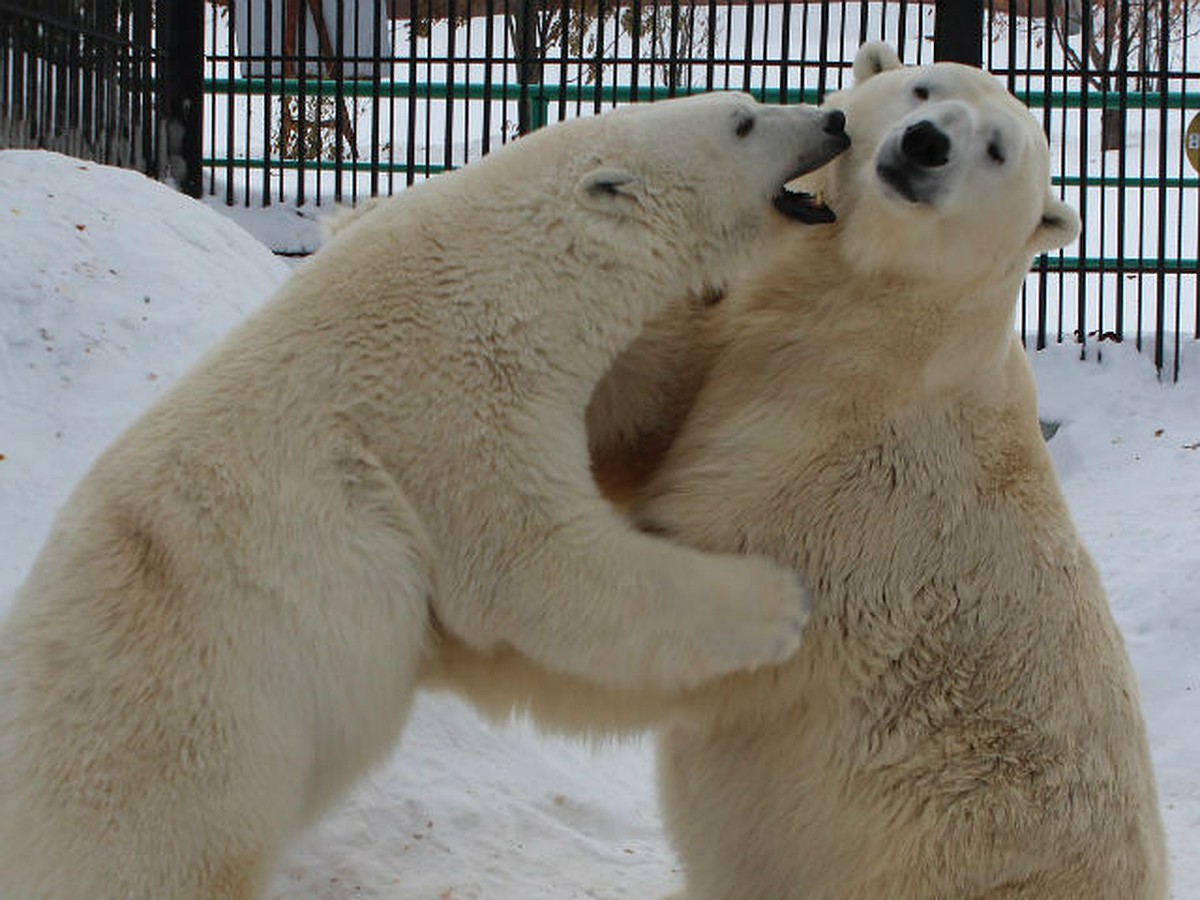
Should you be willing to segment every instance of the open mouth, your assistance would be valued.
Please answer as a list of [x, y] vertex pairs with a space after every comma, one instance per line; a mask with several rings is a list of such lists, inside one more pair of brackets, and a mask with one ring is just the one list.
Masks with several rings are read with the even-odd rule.
[[785, 186], [773, 199], [774, 208], [788, 218], [806, 224], [824, 224], [836, 221], [835, 213], [820, 197], [803, 191], [792, 191]]
[[822, 197], [800, 190], [790, 190], [786, 184], [822, 167], [850, 147], [851, 139], [842, 130], [844, 119], [840, 118], [827, 132], [823, 145], [803, 159], [800, 165], [787, 179], [772, 201], [776, 210], [789, 219], [805, 224], [824, 224], [836, 221], [836, 214], [824, 201]]

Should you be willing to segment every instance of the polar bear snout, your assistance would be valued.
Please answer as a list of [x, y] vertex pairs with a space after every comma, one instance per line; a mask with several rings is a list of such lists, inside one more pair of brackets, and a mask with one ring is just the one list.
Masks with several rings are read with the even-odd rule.
[[825, 113], [825, 118], [823, 130], [827, 134], [836, 136], [840, 135], [845, 136], [845, 114], [840, 110], [832, 110]]
[[809, 173], [831, 161], [850, 146], [850, 138], [845, 129], [846, 117], [842, 110], [817, 110], [810, 107], [797, 106], [778, 109], [777, 113], [788, 129], [790, 135], [789, 140], [796, 149], [790, 169], [786, 174], [786, 181]]
[[798, 175], [806, 174], [830, 161], [850, 147], [851, 140], [845, 129], [846, 121], [845, 115], [840, 109], [821, 112], [823, 140], [816, 144], [801, 158]]
[[876, 161], [876, 175], [887, 188], [912, 204], [933, 205], [949, 189], [952, 178], [949, 171], [956, 144], [952, 131], [933, 119], [924, 117], [914, 121], [902, 123], [889, 133], [880, 146]]
[[969, 106], [959, 99], [923, 104], [921, 109], [906, 117], [886, 132], [876, 154], [876, 173], [881, 182], [893, 193], [914, 204], [933, 205], [951, 190], [963, 167], [957, 163], [971, 156], [973, 146], [977, 144], [982, 122]]
[[906, 128], [900, 142], [901, 155], [909, 165], [927, 168], [936, 168], [944, 165], [948, 162], [951, 145], [950, 137], [934, 123], [928, 120], [922, 120]]

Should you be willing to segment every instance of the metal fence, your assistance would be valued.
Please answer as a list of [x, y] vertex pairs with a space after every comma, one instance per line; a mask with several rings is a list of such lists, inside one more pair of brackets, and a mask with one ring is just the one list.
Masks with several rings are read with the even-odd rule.
[[1186, 0], [1056, 0], [1049, 14], [1037, 0], [1014, 1], [1014, 12], [1034, 12], [1034, 18], [1023, 22], [995, 0], [988, 6], [983, 65], [1036, 110], [1051, 141], [1053, 181], [1080, 213], [1085, 226], [1078, 242], [1061, 253], [1040, 259], [1025, 287], [1021, 315], [1028, 340], [1039, 348], [1051, 341], [1076, 340], [1083, 344], [1131, 339], [1151, 354], [1160, 372], [1177, 380], [1186, 339], [1200, 338], [1200, 204], [1200, 117], [1200, 2]]
[[0, 0], [0, 147], [28, 147], [49, 149], [174, 180], [195, 195], [200, 192], [200, 103], [198, 97], [204, 15], [202, 5], [164, 3], [156, 10], [151, 0]]
[[595, 114], [618, 104], [718, 89], [745, 89], [770, 102], [815, 102], [844, 83], [860, 41], [880, 37], [903, 47], [912, 62], [934, 59], [934, 8], [916, 3], [762, 3], [751, 0], [285, 0], [219, 0], [210, 17], [205, 61], [207, 189], [234, 203], [352, 201], [363, 194], [388, 193], [448, 168], [460, 166], [526, 131], [560, 119]]
[[157, 140], [153, 82], [154, 57], [150, 0], [101, 0], [84, 4], [70, 0], [0, 0], [0, 39], [7, 51], [0, 61], [0, 146], [27, 146], [44, 147], [103, 162], [147, 170], [154, 170]]
[[863, 40], [887, 39], [909, 64], [951, 58], [981, 63], [1031, 106], [1052, 142], [1054, 184], [1081, 212], [1086, 227], [1077, 244], [1036, 261], [1021, 302], [1021, 328], [1031, 346], [1073, 341], [1098, 354], [1108, 341], [1134, 339], [1167, 377], [1177, 378], [1188, 340], [1200, 337], [1200, 207], [1197, 196], [1200, 155], [1200, 0], [769, 0], [173, 0], [159, 5], [152, 25], [148, 0], [0, 0], [0, 145], [50, 146], [172, 177], [191, 193], [208, 192], [233, 205], [322, 204], [390, 192], [473, 159], [535, 127], [618, 105], [713, 89], [746, 89], [768, 102], [819, 102], [829, 91], [848, 85], [853, 56]]

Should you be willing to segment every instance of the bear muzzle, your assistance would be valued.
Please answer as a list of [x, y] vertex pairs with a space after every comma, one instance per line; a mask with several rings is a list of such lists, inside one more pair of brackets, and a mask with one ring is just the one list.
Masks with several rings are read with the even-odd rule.
[[910, 203], [933, 205], [945, 189], [945, 170], [950, 161], [953, 148], [952, 137], [930, 119], [921, 119], [889, 134], [877, 154], [875, 170], [878, 177], [887, 187]]
[[823, 112], [822, 140], [814, 144], [811, 150], [805, 153], [772, 201], [775, 209], [789, 219], [806, 224], [822, 224], [836, 221], [836, 214], [818, 197], [802, 190], [790, 190], [786, 183], [811, 172], [821, 167], [850, 147], [850, 139], [845, 130], [845, 115], [840, 109]]

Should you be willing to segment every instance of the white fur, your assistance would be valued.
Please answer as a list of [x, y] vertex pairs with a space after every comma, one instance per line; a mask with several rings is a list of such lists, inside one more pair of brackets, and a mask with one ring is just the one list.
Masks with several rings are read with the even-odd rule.
[[[722, 345], [690, 417], [638, 508], [644, 522], [704, 549], [766, 553], [805, 572], [814, 590], [814, 610], [799, 657], [784, 666], [726, 679], [681, 713], [661, 744], [660, 771], [666, 823], [685, 865], [688, 900], [935, 900], [1165, 900], [1168, 891], [1164, 840], [1135, 680], [1092, 562], [1072, 525], [1038, 427], [1034, 384], [1011, 320], [1014, 300], [1033, 253], [1072, 241], [1080, 226], [1074, 213], [1050, 194], [1045, 139], [1029, 113], [988, 75], [953, 64], [897, 69], [894, 54], [866, 47], [854, 69], [863, 81], [829, 102], [845, 111], [853, 149], [814, 179], [840, 217], [838, 225], [792, 242], [764, 275], [721, 307]], [[880, 179], [877, 164], [907, 127], [929, 118], [952, 138], [930, 202], [910, 202]], [[1005, 148], [999, 164], [987, 147], [998, 136]], [[929, 87], [926, 101], [913, 95], [915, 84]]]
[[[502, 651], [611, 689], [679, 689], [718, 674], [780, 661], [795, 651], [808, 606], [793, 574], [763, 560], [709, 555], [632, 531], [598, 495], [590, 476], [583, 412], [601, 376], [652, 315], [669, 304], [722, 287], [755, 253], [774, 217], [768, 202], [783, 181], [839, 149], [816, 110], [763, 108], [740, 94], [659, 104], [556, 126], [349, 219], [320, 253], [105, 452], [67, 502], [0, 635], [0, 895], [6, 900], [254, 898], [284, 844], [392, 746], [407, 712], [423, 656], [438, 656], [432, 632], [484, 654]], [[736, 134], [747, 116], [757, 121], [749, 135]]]
[[[614, 372], [641, 386], [621, 409], [635, 418], [625, 455], [596, 458], [605, 478], [646, 527], [711, 551], [763, 552], [804, 572], [814, 590], [814, 613], [794, 661], [701, 687], [685, 698], [599, 691], [577, 679], [549, 676], [521, 658], [444, 657], [445, 677], [493, 714], [522, 708], [553, 727], [594, 732], [670, 720], [660, 747], [660, 783], [666, 823], [685, 869], [688, 900], [1166, 900], [1166, 851], [1135, 680], [1093, 564], [1072, 525], [1038, 426], [1034, 383], [1013, 326], [1013, 304], [1033, 254], [1074, 240], [1079, 217], [1050, 192], [1045, 140], [1032, 116], [988, 75], [953, 64], [903, 70], [890, 47], [867, 45], [854, 68], [861, 82], [829, 102], [845, 111], [852, 149], [808, 181], [838, 213], [838, 224], [793, 235], [761, 273], [703, 316], [665, 315], [621, 358]], [[929, 202], [911, 203], [878, 177], [877, 163], [897, 136], [929, 115], [951, 139]], [[606, 410], [616, 402], [606, 383], [593, 401]], [[1005, 141], [999, 166], [987, 146], [998, 135]], [[913, 94], [915, 83], [930, 87], [926, 101]]]

